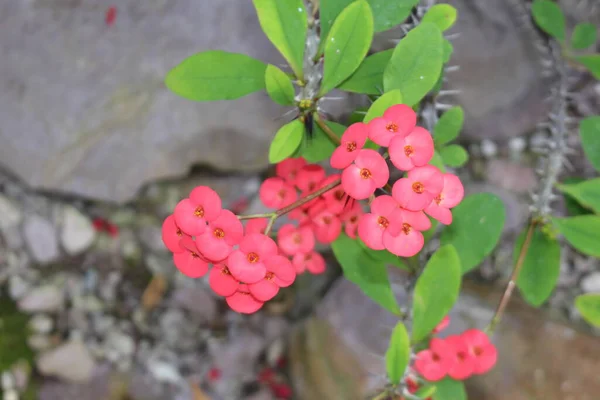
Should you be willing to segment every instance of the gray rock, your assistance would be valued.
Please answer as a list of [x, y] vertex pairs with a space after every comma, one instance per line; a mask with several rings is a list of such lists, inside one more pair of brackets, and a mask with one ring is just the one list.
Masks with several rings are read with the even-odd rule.
[[19, 400], [19, 393], [14, 389], [7, 389], [9, 390], [5, 390], [3, 394], [3, 399], [6, 400]]
[[61, 235], [61, 242], [64, 248], [69, 254], [74, 255], [82, 252], [88, 248], [93, 242], [96, 236], [96, 232], [89, 218], [81, 213], [79, 210], [72, 206], [65, 206], [63, 210], [63, 223]]
[[19, 224], [22, 218], [22, 214], [19, 208], [8, 198], [4, 196], [0, 195], [0, 230], [3, 231], [7, 228], [13, 227], [18, 224]]
[[173, 300], [175, 304], [188, 310], [205, 320], [210, 321], [215, 317], [217, 309], [215, 297], [209, 293], [207, 289], [202, 287], [183, 287], [177, 288], [173, 295]]
[[486, 167], [486, 173], [487, 181], [492, 184], [515, 193], [524, 194], [529, 194], [538, 186], [538, 179], [533, 168], [527, 166], [517, 162], [512, 162], [505, 159], [492, 159], [487, 162]]
[[12, 275], [9, 279], [9, 294], [12, 299], [16, 300], [20, 298], [26, 294], [29, 290], [31, 286], [28, 282], [18, 275]]
[[52, 346], [52, 342], [48, 336], [41, 334], [36, 334], [28, 337], [27, 340], [28, 345], [33, 349], [39, 351], [47, 350]]
[[42, 314], [37, 314], [31, 318], [29, 322], [29, 325], [34, 332], [41, 334], [48, 334], [52, 330], [54, 323], [52, 319], [48, 315]]
[[1, 388], [6, 391], [7, 390], [12, 389], [14, 386], [14, 381], [13, 377], [11, 373], [7, 371], [1, 373]]
[[38, 358], [36, 364], [40, 372], [45, 375], [56, 377], [73, 382], [87, 382], [91, 377], [95, 366], [95, 362], [88, 350], [82, 342], [78, 341], [70, 341], [54, 349], [44, 353]]
[[55, 312], [62, 308], [64, 301], [64, 292], [56, 286], [48, 285], [35, 288], [18, 301], [18, 305], [21, 310], [31, 312]]
[[600, 272], [594, 272], [584, 277], [581, 283], [581, 288], [584, 292], [589, 293], [600, 293]]
[[130, 336], [122, 332], [118, 331], [113, 331], [108, 334], [106, 341], [106, 346], [115, 350], [122, 356], [129, 356], [133, 354], [135, 350], [135, 344], [134, 339]]
[[124, 201], [131, 198], [145, 182], [185, 173], [192, 164], [203, 163], [222, 169], [263, 169], [267, 164], [268, 143], [282, 122], [275, 119], [284, 112], [263, 92], [235, 101], [196, 104], [170, 93], [163, 83], [167, 72], [186, 57], [203, 50], [216, 49], [245, 53], [268, 62], [280, 64], [282, 60], [260, 29], [251, 3], [225, 0], [216, 5], [208, 0], [155, 1], [148, 3], [126, 0], [118, 2], [118, 15], [113, 27], [104, 25], [104, 8], [92, 0], [70, 1], [3, 3], [0, 7], [3, 62], [0, 68], [0, 117], [4, 123], [0, 135], [0, 160], [30, 185], [41, 188], [65, 191], [106, 200]]
[[23, 232], [28, 250], [36, 262], [42, 264], [46, 264], [55, 261], [60, 255], [57, 235], [54, 227], [49, 221], [37, 215], [33, 214], [26, 217], [23, 226]]

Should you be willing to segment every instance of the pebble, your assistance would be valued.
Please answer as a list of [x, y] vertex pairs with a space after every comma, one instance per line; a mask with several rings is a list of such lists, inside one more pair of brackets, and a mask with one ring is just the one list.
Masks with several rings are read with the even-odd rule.
[[594, 272], [582, 278], [581, 285], [582, 290], [586, 293], [600, 293], [600, 272]]
[[484, 139], [481, 143], [481, 151], [482, 155], [486, 158], [492, 158], [496, 156], [498, 152], [498, 146], [492, 141], [488, 139]]
[[34, 312], [55, 312], [62, 308], [64, 301], [64, 292], [55, 286], [47, 285], [35, 288], [19, 300], [18, 304], [20, 309], [23, 311]]
[[18, 275], [12, 275], [9, 279], [8, 287], [10, 296], [13, 300], [17, 300], [26, 294], [30, 290], [31, 286], [27, 281]]
[[4, 396], [3, 399], [6, 400], [19, 400], [19, 396], [17, 391], [14, 389], [11, 389], [4, 391], [3, 396]]
[[1, 376], [1, 386], [4, 391], [15, 388], [14, 387], [14, 380], [12, 374], [9, 372], [3, 372]]
[[83, 214], [76, 208], [72, 206], [65, 206], [63, 210], [63, 223], [61, 235], [61, 242], [65, 250], [71, 255], [75, 255], [84, 251], [92, 245], [96, 237], [96, 231], [92, 223], [88, 217]]
[[47, 220], [37, 215], [33, 214], [25, 218], [23, 229], [23, 233], [28, 250], [36, 262], [43, 264], [47, 264], [57, 260], [60, 254], [57, 236], [53, 225]]
[[175, 366], [169, 363], [157, 360], [149, 360], [147, 366], [148, 369], [153, 376], [158, 380], [162, 382], [172, 383], [175, 384], [179, 382], [183, 379], [177, 370]]
[[48, 334], [52, 330], [53, 326], [53, 319], [48, 316], [44, 314], [37, 314], [33, 316], [29, 322], [31, 329], [37, 333], [44, 334]]
[[46, 350], [50, 348], [52, 343], [49, 337], [45, 335], [41, 334], [35, 334], [28, 337], [27, 342], [29, 346], [30, 347], [35, 350], [40, 351]]
[[8, 198], [0, 195], [0, 230], [4, 230], [8, 228], [12, 227], [20, 223], [22, 219], [22, 214], [18, 207]]
[[74, 382], [87, 382], [91, 377], [95, 366], [95, 362], [87, 348], [80, 340], [72, 340], [52, 350], [43, 353], [37, 360], [37, 367], [42, 374], [55, 377]]
[[133, 355], [135, 348], [135, 343], [134, 339], [130, 336], [122, 332], [118, 331], [113, 331], [108, 334], [106, 340], [106, 346], [113, 349], [118, 352], [119, 355], [128, 356]]

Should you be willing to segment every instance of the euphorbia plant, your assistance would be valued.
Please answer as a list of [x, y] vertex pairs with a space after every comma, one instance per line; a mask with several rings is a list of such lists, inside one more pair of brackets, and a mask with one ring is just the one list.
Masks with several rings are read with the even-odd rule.
[[[165, 83], [173, 92], [195, 101], [229, 100], [265, 89], [276, 103], [294, 108], [297, 116], [275, 134], [269, 150], [269, 161], [275, 165], [276, 176], [265, 179], [258, 194], [264, 205], [274, 211], [256, 215], [237, 215], [223, 208], [219, 195], [208, 187], [196, 187], [163, 223], [163, 238], [180, 272], [194, 279], [208, 274], [210, 287], [237, 313], [254, 313], [294, 280], [297, 274], [307, 271], [318, 274], [325, 270], [325, 260], [315, 249], [316, 242], [330, 245], [347, 278], [359, 286], [366, 295], [399, 318], [385, 359], [389, 384], [375, 397], [381, 399], [399, 395], [409, 399], [461, 400], [467, 398], [461, 381], [472, 375], [486, 373], [496, 364], [497, 352], [486, 333], [476, 328], [444, 339], [432, 337], [448, 323], [447, 315], [458, 298], [462, 275], [474, 268], [495, 249], [503, 228], [505, 213], [503, 203], [493, 194], [481, 193], [465, 196], [460, 178], [446, 169], [463, 165], [469, 156], [461, 146], [450, 143], [458, 136], [463, 124], [463, 109], [438, 103], [453, 47], [443, 34], [456, 21], [456, 10], [447, 4], [415, 8], [417, 0], [319, 0], [253, 0], [263, 32], [289, 63], [289, 72], [241, 54], [212, 50], [193, 55], [171, 70]], [[325, 119], [325, 96], [334, 89], [367, 95], [374, 101], [368, 109], [355, 110], [350, 127]], [[410, 23], [403, 26], [408, 32], [393, 49], [367, 56], [374, 33], [391, 28], [410, 17]], [[398, 305], [389, 282], [387, 268], [390, 264], [406, 271], [413, 292], [410, 304]], [[548, 219], [533, 218], [529, 229], [518, 245], [516, 276], [528, 260], [528, 249], [546, 248], [534, 240]], [[514, 286], [514, 276], [489, 330], [499, 321]], [[439, 236], [440, 248], [422, 250], [432, 236]], [[274, 232], [275, 220], [285, 215], [292, 221]], [[321, 162], [327, 163], [338, 172], [328, 174]]]

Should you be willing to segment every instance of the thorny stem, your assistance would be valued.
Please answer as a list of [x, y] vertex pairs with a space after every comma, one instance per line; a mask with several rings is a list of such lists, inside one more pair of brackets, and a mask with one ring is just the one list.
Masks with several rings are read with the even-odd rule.
[[263, 214], [259, 214], [241, 215], [237, 215], [238, 219], [243, 220], [251, 219], [264, 218], [269, 218], [271, 217], [273, 213], [261, 213]]
[[339, 145], [341, 144], [341, 141], [338, 137], [326, 124], [320, 117], [318, 114], [315, 114], [315, 120], [317, 124], [334, 144]]
[[530, 220], [525, 239], [522, 246], [513, 271], [494, 315], [486, 330], [488, 334], [492, 334], [500, 321], [512, 295], [517, 280], [523, 265], [533, 236], [536, 224], [537, 224], [535, 220]]

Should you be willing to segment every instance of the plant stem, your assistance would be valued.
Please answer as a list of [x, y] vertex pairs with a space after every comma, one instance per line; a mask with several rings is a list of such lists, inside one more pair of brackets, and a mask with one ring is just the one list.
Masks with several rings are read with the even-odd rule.
[[492, 334], [502, 318], [504, 312], [512, 295], [517, 280], [525, 260], [528, 250], [530, 246], [536, 224], [536, 220], [530, 220], [526, 236], [518, 256], [515, 266], [496, 311], [490, 323], [486, 329], [488, 334]]
[[270, 213], [255, 214], [245, 215], [239, 215], [237, 216], [239, 220], [243, 220], [261, 218], [268, 218], [272, 217], [274, 213], [272, 212]]
[[341, 142], [337, 135], [332, 131], [320, 117], [316, 112], [315, 115], [315, 120], [317, 124], [334, 144], [339, 145], [341, 144]]

